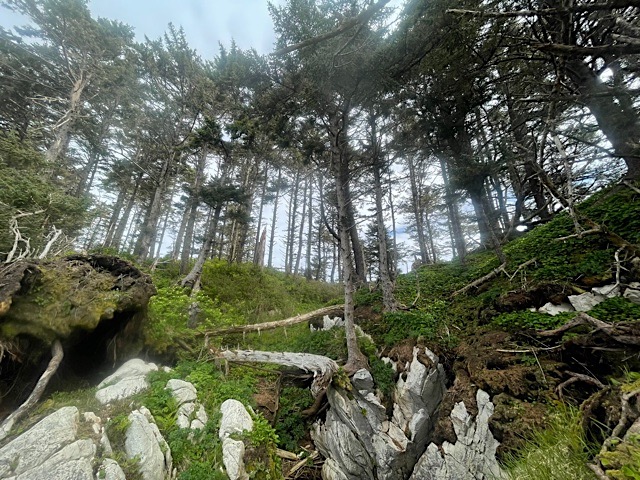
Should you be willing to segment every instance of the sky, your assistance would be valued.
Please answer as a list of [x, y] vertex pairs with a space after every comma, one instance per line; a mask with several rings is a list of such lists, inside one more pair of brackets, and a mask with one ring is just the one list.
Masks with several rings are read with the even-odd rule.
[[[268, 53], [273, 50], [275, 38], [267, 6], [267, 0], [90, 0], [89, 7], [95, 17], [104, 17], [122, 22], [134, 27], [137, 39], [143, 41], [145, 36], [155, 40], [166, 31], [168, 23], [183, 27], [190, 45], [205, 59], [212, 59], [218, 52], [219, 42], [228, 47], [233, 39], [241, 49], [255, 48], [259, 53]], [[0, 6], [0, 25], [6, 28], [27, 23], [20, 16]], [[279, 4], [281, 0], [276, 0], [271, 3]]]

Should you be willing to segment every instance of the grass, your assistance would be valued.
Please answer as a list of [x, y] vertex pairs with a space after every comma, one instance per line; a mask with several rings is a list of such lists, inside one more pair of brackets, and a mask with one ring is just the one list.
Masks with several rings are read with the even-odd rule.
[[592, 446], [587, 443], [581, 424], [581, 414], [577, 408], [561, 404], [550, 416], [548, 424], [545, 428], [534, 433], [528, 441], [520, 450], [509, 455], [506, 460], [506, 468], [509, 480], [594, 480], [596, 475], [586, 466], [594, 453]]

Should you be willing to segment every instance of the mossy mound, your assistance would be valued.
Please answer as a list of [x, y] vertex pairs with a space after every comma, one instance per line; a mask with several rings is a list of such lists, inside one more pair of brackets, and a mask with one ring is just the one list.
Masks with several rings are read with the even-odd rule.
[[25, 261], [10, 265], [0, 275], [0, 303], [3, 307], [0, 311], [0, 339], [7, 342], [23, 339], [34, 339], [47, 346], [55, 339], [62, 339], [71, 344], [84, 333], [95, 331], [103, 322], [117, 324], [117, 328], [106, 330], [122, 330], [134, 319], [140, 323], [150, 297], [156, 292], [149, 277], [129, 263], [114, 257], [95, 255], [74, 255], [52, 261], [39, 263]]

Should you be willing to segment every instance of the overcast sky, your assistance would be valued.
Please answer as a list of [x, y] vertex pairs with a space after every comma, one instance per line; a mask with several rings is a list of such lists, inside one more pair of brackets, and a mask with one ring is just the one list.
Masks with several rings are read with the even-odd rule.
[[[137, 38], [142, 41], [145, 35], [152, 39], [160, 37], [166, 30], [169, 23], [183, 27], [190, 44], [204, 59], [212, 59], [218, 52], [218, 44], [229, 45], [233, 38], [242, 49], [254, 48], [260, 53], [267, 53], [271, 51], [275, 40], [266, 0], [90, 0], [89, 5], [94, 17], [104, 17], [121, 21], [134, 27]], [[0, 25], [7, 27], [24, 24], [24, 20], [7, 9], [0, 7]], [[277, 5], [281, 0], [273, 0]]]

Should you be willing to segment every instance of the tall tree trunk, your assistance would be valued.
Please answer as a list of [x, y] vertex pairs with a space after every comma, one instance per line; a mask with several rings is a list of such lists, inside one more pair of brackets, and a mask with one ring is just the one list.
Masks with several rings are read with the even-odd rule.
[[[312, 277], [311, 254], [312, 249], [313, 221], [313, 189], [310, 182], [309, 190], [308, 207], [308, 216], [307, 220], [308, 224], [306, 249], [305, 262], [306, 266], [305, 271], [305, 278], [310, 281]], [[318, 251], [318, 262], [320, 262], [321, 253], [322, 252]]]
[[118, 222], [122, 208], [124, 204], [124, 200], [126, 196], [126, 189], [122, 188], [119, 192], [115, 203], [113, 209], [111, 217], [107, 227], [105, 237], [103, 243], [103, 248], [111, 244]]
[[111, 241], [109, 242], [105, 242], [105, 247], [112, 247], [118, 250], [127, 243], [123, 241], [123, 236], [136, 200], [138, 191], [143, 177], [143, 172], [140, 171], [134, 182], [134, 188], [130, 196], [120, 221]]
[[289, 207], [288, 220], [287, 237], [285, 253], [285, 273], [288, 274], [292, 273], [294, 254], [294, 244], [296, 225], [296, 221], [298, 196], [300, 173], [299, 167], [296, 172], [293, 188], [290, 198]]
[[342, 271], [345, 300], [344, 320], [348, 357], [345, 369], [348, 373], [352, 373], [361, 368], [367, 368], [367, 360], [358, 347], [354, 318], [354, 294], [356, 287], [356, 275], [353, 264], [354, 250], [351, 243], [353, 238], [351, 231], [355, 226], [349, 210], [352, 205], [352, 199], [350, 189], [350, 176], [348, 156], [346, 151], [347, 142], [346, 138], [348, 122], [347, 113], [342, 114], [334, 114], [331, 119], [330, 131], [331, 149], [331, 165], [335, 181], [337, 202], [338, 228], [340, 240], [340, 256], [342, 260]]
[[394, 282], [390, 272], [387, 244], [387, 232], [384, 219], [382, 179], [383, 162], [381, 153], [379, 150], [379, 140], [377, 131], [376, 118], [372, 115], [369, 122], [370, 124], [371, 144], [373, 145], [373, 163], [372, 167], [374, 180], [374, 190], [376, 210], [376, 214], [379, 272], [381, 285], [383, 296], [383, 305], [386, 312], [395, 312], [397, 309], [397, 305], [394, 295]]
[[193, 241], [194, 232], [200, 200], [200, 193], [205, 177], [206, 162], [208, 150], [204, 147], [197, 161], [194, 183], [190, 193], [188, 207], [188, 217], [185, 228], [181, 255], [180, 260], [180, 274], [185, 274], [188, 269], [189, 262], [191, 258], [191, 252]]
[[[258, 259], [259, 255], [260, 245], [262, 241], [261, 231], [262, 229], [263, 213], [264, 209], [267, 186], [268, 182], [268, 164], [265, 163], [264, 178], [262, 189], [260, 197], [258, 213], [258, 223], [256, 229], [256, 236], [254, 245], [254, 254], [253, 261], [255, 265], [259, 263]], [[264, 251], [263, 249], [261, 264], [264, 265]]]
[[184, 287], [192, 288], [198, 284], [200, 279], [205, 261], [209, 258], [217, 231], [217, 226], [219, 222], [222, 209], [222, 205], [217, 205], [214, 210], [214, 213], [210, 216], [208, 225], [206, 226], [205, 240], [195, 263], [189, 272], [182, 281], [181, 284]]
[[271, 228], [269, 244], [268, 262], [267, 264], [270, 269], [273, 265], [273, 254], [274, 246], [277, 215], [280, 192], [280, 186], [282, 178], [282, 168], [278, 166], [278, 173], [274, 203], [273, 212], [271, 222]]
[[466, 247], [455, 193], [450, 182], [447, 165], [443, 157], [440, 158], [441, 170], [445, 191], [445, 202], [447, 207], [448, 219], [452, 240], [452, 249], [455, 257], [464, 262], [466, 254]]
[[305, 181], [302, 198], [303, 200], [300, 224], [299, 229], [297, 245], [297, 251], [296, 255], [295, 266], [293, 270], [294, 275], [298, 275], [299, 271], [300, 263], [301, 255], [302, 257], [303, 237], [304, 229], [306, 217], [307, 199], [307, 192], [309, 188], [309, 175], [307, 175]]
[[407, 165], [409, 169], [409, 176], [411, 192], [411, 208], [413, 212], [415, 221], [418, 244], [422, 264], [428, 264], [430, 260], [428, 255], [426, 239], [424, 234], [425, 230], [423, 222], [423, 208], [421, 200], [421, 193], [419, 190], [414, 161], [413, 157], [409, 156], [407, 160]]
[[157, 226], [164, 198], [169, 181], [169, 174], [170, 168], [175, 159], [176, 151], [172, 150], [171, 154], [164, 161], [162, 167], [150, 205], [146, 218], [140, 232], [140, 236], [135, 249], [134, 254], [140, 262], [145, 261], [151, 252], [150, 248], [155, 239]]

